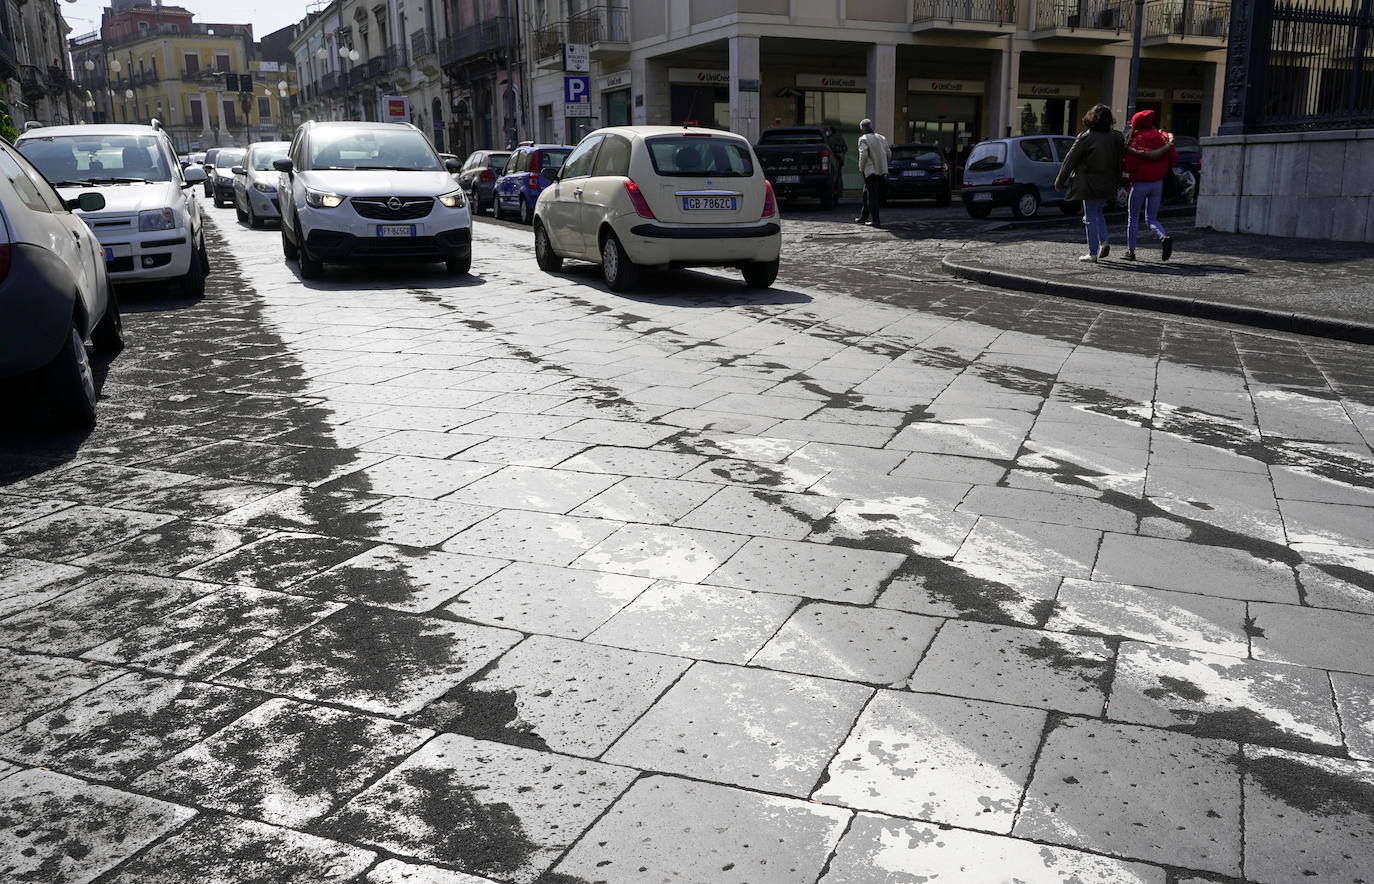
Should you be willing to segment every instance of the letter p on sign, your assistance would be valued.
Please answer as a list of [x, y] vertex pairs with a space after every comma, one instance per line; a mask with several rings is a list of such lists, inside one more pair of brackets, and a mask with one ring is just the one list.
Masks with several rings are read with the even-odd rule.
[[589, 101], [590, 93], [590, 76], [565, 76], [565, 104], [575, 104]]

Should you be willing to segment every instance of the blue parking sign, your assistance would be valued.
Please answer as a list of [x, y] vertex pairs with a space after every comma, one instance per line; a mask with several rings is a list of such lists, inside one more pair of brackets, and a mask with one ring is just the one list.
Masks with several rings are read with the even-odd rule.
[[565, 80], [565, 104], [572, 104], [583, 103], [590, 101], [590, 76], [566, 75]]

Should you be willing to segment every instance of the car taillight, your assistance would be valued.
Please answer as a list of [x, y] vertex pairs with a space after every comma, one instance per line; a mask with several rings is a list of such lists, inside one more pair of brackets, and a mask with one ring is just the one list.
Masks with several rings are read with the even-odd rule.
[[11, 265], [11, 244], [4, 243], [0, 245], [0, 282], [6, 278]]
[[527, 179], [527, 185], [530, 190], [537, 190], [539, 187], [539, 177], [535, 174], [530, 174]]
[[962, 182], [962, 187], [970, 187], [974, 186], [973, 181], [966, 180]]
[[1014, 178], [1000, 178], [994, 179], [991, 183], [995, 186], [1010, 185], [1015, 183]]
[[821, 171], [828, 171], [830, 159], [830, 152], [827, 148], [820, 151], [820, 167]]
[[479, 174], [479, 178], [484, 181], [494, 181], [496, 176], [493, 171], [489, 169], [483, 169]]
[[626, 179], [625, 186], [631, 203], [638, 215], [645, 218], [653, 219], [655, 217], [641, 190], [635, 181], [631, 179]]
[[766, 218], [773, 217], [776, 213], [777, 209], [775, 195], [773, 187], [771, 183], [765, 179], [765, 195], [761, 218]]
[[539, 154], [536, 153], [531, 156], [531, 163], [530, 172], [537, 177], [541, 167]]

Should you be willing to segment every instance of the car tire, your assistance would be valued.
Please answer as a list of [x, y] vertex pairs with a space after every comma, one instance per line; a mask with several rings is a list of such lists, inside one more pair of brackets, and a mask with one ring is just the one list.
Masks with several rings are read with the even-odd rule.
[[975, 205], [970, 203], [966, 205], [966, 211], [971, 218], [978, 219], [985, 219], [989, 217], [991, 213], [991, 205]]
[[244, 210], [240, 208], [235, 196], [234, 205], [237, 221], [242, 224], [249, 222], [249, 215]]
[[607, 232], [603, 238], [601, 252], [603, 279], [612, 291], [625, 292], [632, 290], [637, 286], [639, 275], [639, 267], [632, 263], [614, 232]]
[[79, 327], [73, 321], [66, 341], [57, 356], [39, 371], [39, 379], [50, 411], [55, 421], [64, 428], [77, 429], [89, 428], [94, 425], [96, 395], [93, 375]]
[[466, 275], [470, 272], [472, 263], [472, 256], [470, 251], [465, 255], [458, 258], [450, 259], [445, 262], [446, 270], [449, 275], [456, 276], [461, 276]]
[[527, 226], [532, 223], [532, 209], [527, 197], [523, 196], [520, 199], [519, 220], [521, 224]]
[[493, 195], [492, 206], [492, 217], [496, 220], [504, 220], [504, 215], [499, 198], [495, 195]]
[[745, 283], [751, 288], [760, 289], [766, 289], [772, 286], [776, 279], [778, 274], [780, 262], [776, 259], [768, 262], [754, 262], [744, 265], [742, 271]]
[[105, 314], [91, 332], [91, 341], [98, 352], [111, 354], [121, 351], [125, 345], [122, 330], [122, 319], [118, 299], [114, 289], [110, 287]]
[[299, 240], [297, 246], [300, 277], [304, 280], [314, 280], [320, 278], [324, 272], [323, 262], [311, 255], [297, 216], [296, 230]]
[[564, 259], [554, 251], [546, 230], [542, 222], [535, 220], [534, 225], [535, 253], [537, 264], [542, 271], [553, 273], [562, 270]]
[[251, 229], [262, 229], [264, 226], [264, 220], [256, 215], [252, 205], [251, 200], [248, 201], [247, 220]]
[[296, 245], [292, 243], [289, 237], [283, 220], [280, 227], [282, 250], [284, 258], [289, 261], [298, 260], [299, 256], [299, 251]]
[[1026, 219], [1035, 217], [1040, 209], [1040, 200], [1036, 191], [1027, 189], [1023, 191], [1016, 197], [1011, 206], [1013, 216], [1019, 219]]
[[193, 252], [188, 270], [178, 281], [178, 285], [181, 295], [186, 298], [197, 299], [203, 298], [205, 293], [205, 284], [208, 267], [208, 256], [205, 252], [203, 236], [199, 248]]

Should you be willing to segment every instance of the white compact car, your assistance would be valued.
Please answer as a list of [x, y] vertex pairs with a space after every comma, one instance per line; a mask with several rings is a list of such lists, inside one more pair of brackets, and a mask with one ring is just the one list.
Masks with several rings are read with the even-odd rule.
[[298, 260], [302, 278], [318, 278], [325, 263], [445, 263], [450, 274], [465, 274], [470, 270], [472, 223], [465, 195], [452, 176], [460, 164], [446, 165], [416, 126], [402, 123], [345, 122], [306, 122], [297, 131], [288, 156], [273, 163], [281, 174], [278, 189], [281, 206], [282, 248], [287, 260]]
[[291, 142], [260, 142], [249, 145], [243, 164], [233, 167], [234, 183], [234, 202], [238, 220], [255, 228], [261, 228], [265, 220], [278, 219], [280, 215], [277, 187], [281, 176], [272, 164], [277, 160], [287, 157]]
[[87, 191], [101, 194], [106, 202], [103, 210], [80, 213], [102, 246], [109, 277], [113, 283], [176, 281], [186, 297], [202, 297], [209, 265], [198, 202], [191, 189], [205, 180], [204, 172], [195, 167], [182, 169], [169, 138], [156, 123], [152, 126], [105, 124], [41, 127], [24, 132], [15, 145], [71, 203]]
[[780, 219], [774, 194], [747, 140], [725, 131], [683, 127], [636, 127], [604, 128], [587, 134], [557, 172], [548, 173], [534, 213], [535, 254], [542, 270], [557, 271], [566, 257], [601, 263], [607, 285], [621, 292], [635, 287], [641, 267], [731, 266], [740, 268], [749, 286], [767, 288], [777, 277], [781, 245]]

